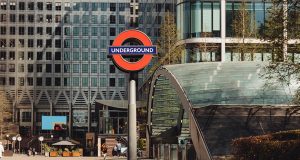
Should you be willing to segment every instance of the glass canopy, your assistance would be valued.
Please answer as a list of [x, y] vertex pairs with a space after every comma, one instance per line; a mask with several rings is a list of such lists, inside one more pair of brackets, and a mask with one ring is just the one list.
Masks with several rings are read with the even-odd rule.
[[252, 105], [263, 104], [265, 105], [286, 104], [290, 103], [297, 87], [296, 82], [289, 85], [289, 86], [274, 82], [272, 85], [267, 85], [266, 80], [263, 76], [264, 68], [267, 64], [262, 62], [247, 62], [221, 62], [199, 63], [165, 66], [166, 69], [173, 74], [175, 78], [182, 87], [188, 98], [194, 107], [199, 106], [197, 107], [212, 105], [224, 104], [229, 105], [239, 104]]

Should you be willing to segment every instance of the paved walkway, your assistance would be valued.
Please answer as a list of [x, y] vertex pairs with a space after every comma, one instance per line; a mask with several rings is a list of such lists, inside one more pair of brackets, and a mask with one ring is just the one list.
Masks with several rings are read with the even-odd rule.
[[[43, 159], [52, 160], [103, 160], [103, 157], [47, 157], [38, 155], [36, 156], [31, 156], [15, 154], [14, 156], [10, 157], [4, 157], [1, 159], [6, 160], [45, 160]], [[126, 160], [126, 157], [107, 157], [107, 160]]]

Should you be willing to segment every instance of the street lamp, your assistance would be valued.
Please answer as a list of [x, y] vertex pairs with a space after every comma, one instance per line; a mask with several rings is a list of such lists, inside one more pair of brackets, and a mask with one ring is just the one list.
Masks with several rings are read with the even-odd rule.
[[9, 146], [8, 142], [9, 138], [9, 134], [6, 135], [7, 145], [7, 150], [9, 150]]
[[53, 135], [51, 133], [51, 139], [53, 139]]
[[41, 149], [41, 156], [42, 154], [42, 143], [44, 139], [43, 135], [42, 137], [41, 135], [38, 139], [41, 143], [41, 147], [40, 145]]
[[19, 155], [21, 153], [20, 142], [22, 139], [23, 138], [19, 136], [18, 138], [17, 136], [17, 140], [19, 144]]
[[12, 136], [13, 144], [12, 148], [14, 153], [15, 153], [15, 142], [17, 138], [14, 136], [13, 138]]

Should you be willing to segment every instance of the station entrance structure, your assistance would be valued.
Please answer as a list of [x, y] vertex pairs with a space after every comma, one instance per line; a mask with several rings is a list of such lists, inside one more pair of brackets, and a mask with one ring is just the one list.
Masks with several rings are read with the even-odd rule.
[[170, 156], [174, 159], [179, 159], [177, 153], [173, 154], [171, 148], [167, 153], [163, 147], [158, 147], [167, 144], [171, 145], [189, 143], [193, 145], [194, 156], [201, 160], [213, 159], [218, 156], [230, 154], [232, 139], [247, 136], [264, 134], [277, 131], [299, 128], [299, 123], [300, 108], [292, 103], [293, 97], [298, 86], [295, 80], [291, 79], [289, 85], [279, 83], [274, 80], [269, 84], [263, 75], [266, 67], [268, 63], [261, 62], [209, 62], [207, 63], [199, 63], [162, 66], [153, 74], [149, 88], [147, 125], [147, 143], [148, 153], [150, 157], [158, 158]]

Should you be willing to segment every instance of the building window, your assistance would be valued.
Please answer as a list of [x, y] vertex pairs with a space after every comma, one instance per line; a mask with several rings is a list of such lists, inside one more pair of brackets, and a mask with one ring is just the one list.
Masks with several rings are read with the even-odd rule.
[[0, 77], [0, 85], [5, 85], [6, 83], [5, 77]]
[[24, 60], [24, 52], [19, 52], [18, 55], [18, 59], [20, 60]]
[[14, 51], [10, 51], [9, 54], [9, 59], [11, 60], [15, 60], [15, 52]]
[[98, 34], [98, 28], [97, 27], [93, 27], [92, 26], [91, 31], [92, 36], [97, 36]]
[[105, 78], [100, 78], [100, 87], [106, 87], [107, 85], [107, 79]]
[[79, 24], [80, 22], [80, 20], [79, 15], [74, 15], [73, 18], [73, 23], [75, 24]]
[[87, 39], [82, 39], [82, 48], [89, 48], [89, 40]]
[[55, 5], [57, 11], [60, 11], [61, 9], [61, 2], [56, 2]]
[[11, 48], [15, 47], [15, 39], [10, 39], [9, 42], [9, 47], [13, 47]]
[[91, 3], [92, 9], [92, 11], [97, 11], [98, 9], [98, 3]]
[[101, 24], [107, 24], [107, 16], [105, 15], [101, 15]]
[[89, 11], [89, 3], [87, 2], [83, 2], [82, 5], [82, 10], [85, 11]]
[[92, 77], [91, 80], [91, 86], [93, 87], [97, 87], [97, 78], [96, 77]]
[[9, 72], [15, 72], [15, 64], [9, 64], [9, 67], [8, 65]]
[[70, 16], [71, 15], [65, 14], [64, 18], [64, 22], [65, 24], [69, 24], [71, 21], [70, 20]]
[[52, 9], [52, 3], [50, 2], [46, 2], [46, 9], [51, 11]]
[[34, 27], [28, 27], [28, 35], [34, 35]]
[[118, 86], [120, 87], [124, 87], [125, 85], [125, 79], [123, 78], [119, 78], [118, 81]]
[[89, 34], [89, 28], [87, 27], [82, 27], [82, 35], [84, 36], [88, 36]]
[[91, 73], [97, 73], [97, 66], [98, 68], [97, 64], [91, 64]]
[[28, 39], [28, 46], [29, 48], [33, 48], [34, 46], [34, 40], [32, 39]]
[[43, 70], [42, 64], [36, 64], [37, 73], [38, 72], [42, 72]]
[[64, 78], [64, 86], [70, 86], [70, 78]]
[[110, 36], [115, 36], [116, 34], [116, 28], [110, 28]]
[[34, 21], [34, 15], [29, 14], [28, 17], [28, 22], [33, 23]]
[[64, 52], [64, 59], [65, 61], [69, 61], [70, 59], [70, 52]]
[[65, 2], [64, 4], [65, 8], [65, 11], [70, 11], [71, 10], [71, 6], [69, 2]]
[[100, 60], [102, 61], [106, 61], [107, 60], [107, 56], [106, 52], [100, 52]]
[[126, 3], [119, 3], [119, 11], [125, 11], [126, 5]]
[[33, 64], [28, 64], [27, 67], [27, 72], [32, 73], [33, 71]]
[[73, 73], [79, 73], [80, 66], [78, 65], [80, 64], [73, 64]]
[[82, 52], [82, 61], [88, 61], [89, 59], [89, 52]]
[[22, 112], [22, 117], [21, 115], [22, 119], [22, 122], [31, 122], [31, 112]]
[[38, 86], [42, 86], [43, 84], [43, 79], [41, 78], [36, 78], [36, 85]]
[[19, 64], [18, 72], [19, 72], [23, 73], [25, 69], [24, 68], [24, 64]]
[[79, 36], [80, 31], [80, 27], [73, 27], [73, 36]]
[[6, 22], [7, 20], [6, 14], [0, 14], [0, 22]]
[[37, 6], [38, 10], [43, 10], [43, 2], [37, 2]]
[[61, 60], [61, 52], [55, 52], [55, 60]]
[[10, 14], [9, 18], [10, 16], [10, 22], [16, 22], [16, 15], [14, 14]]
[[73, 39], [73, 48], [79, 48], [79, 39]]
[[55, 23], [61, 23], [61, 15], [55, 15]]
[[52, 73], [52, 64], [46, 64], [46, 73]]
[[4, 64], [0, 64], [0, 72], [6, 72], [6, 65]]
[[60, 39], [56, 39], [55, 42], [55, 48], [61, 48], [61, 40]]
[[37, 52], [37, 60], [43, 60], [43, 52]]
[[55, 73], [61, 73], [61, 64], [55, 64]]
[[73, 5], [73, 11], [79, 11], [80, 9], [80, 3], [78, 2], [74, 2]]
[[110, 3], [110, 11], [116, 11], [116, 3]]
[[20, 77], [19, 80], [19, 86], [24, 86], [24, 77]]
[[70, 36], [69, 35], [71, 34], [71, 30], [70, 27], [65, 27], [64, 30], [64, 35]]
[[25, 33], [25, 28], [23, 27], [19, 27], [19, 35], [24, 35]]
[[56, 27], [55, 30], [55, 35], [61, 35], [61, 27]]
[[43, 40], [42, 39], [38, 39], [37, 42], [37, 46], [38, 48], [42, 48], [43, 46]]
[[25, 15], [23, 14], [19, 14], [19, 22], [25, 22]]
[[121, 15], [119, 17], [119, 24], [125, 24], [125, 16]]
[[10, 35], [15, 35], [15, 27], [10, 27]]
[[25, 2], [19, 2], [19, 10], [25, 10]]
[[28, 2], [28, 10], [34, 10], [34, 2]]
[[88, 15], [83, 15], [82, 18], [82, 23], [84, 24], [88, 24], [89, 22], [90, 16]]
[[52, 52], [46, 52], [46, 60], [52, 60]]
[[104, 64], [100, 64], [100, 73], [106, 73], [106, 65]]
[[52, 15], [46, 15], [46, 22], [48, 23], [52, 23]]
[[106, 3], [100, 3], [101, 11], [107, 11], [107, 8], [108, 4]]
[[47, 27], [46, 30], [46, 34], [51, 35], [52, 35], [52, 27]]
[[97, 55], [99, 54], [96, 52], [92, 52], [91, 55], [91, 61], [97, 61], [98, 59]]
[[29, 60], [33, 60], [34, 58], [33, 59], [33, 55], [34, 57], [33, 52], [28, 52], [27, 55], [27, 59]]
[[64, 64], [64, 73], [70, 73], [70, 64]]
[[37, 34], [42, 35], [43, 35], [43, 27], [37, 27]]
[[33, 86], [33, 77], [28, 77], [27, 80], [27, 85], [29, 86]]
[[110, 65], [110, 73], [115, 73], [115, 66], [114, 65]]
[[103, 36], [107, 36], [107, 28], [105, 27], [101, 27], [100, 30], [100, 35]]
[[25, 40], [23, 39], [19, 39], [19, 47], [23, 48], [25, 45]]
[[98, 46], [97, 39], [92, 39], [91, 42], [91, 48], [97, 48]]
[[9, 77], [9, 85], [15, 85], [15, 78], [13, 77]]
[[110, 24], [115, 24], [116, 22], [116, 16], [114, 15], [110, 15]]
[[109, 78], [109, 86], [111, 87], [115, 87], [115, 78]]
[[89, 83], [88, 82], [88, 77], [82, 77], [82, 86], [84, 87], [88, 87]]
[[61, 78], [57, 77], [55, 79], [55, 86], [61, 86]]
[[79, 52], [73, 52], [73, 60], [75, 61], [79, 61], [80, 57]]
[[88, 73], [89, 67], [88, 69], [88, 64], [82, 64], [82, 73]]
[[71, 41], [70, 39], [65, 39], [64, 42], [64, 48], [70, 48], [71, 47], [71, 43], [70, 45]]
[[73, 77], [73, 86], [79, 86], [79, 77]]
[[46, 86], [52, 86], [52, 78], [50, 77], [46, 77]]

